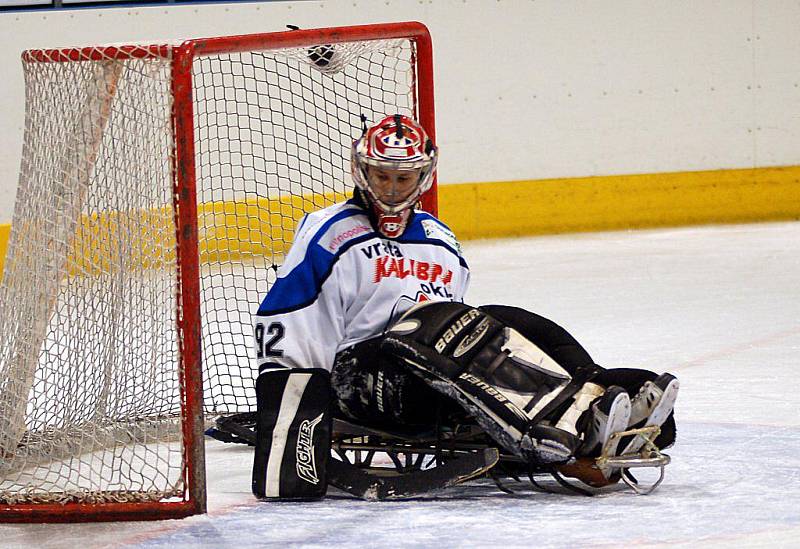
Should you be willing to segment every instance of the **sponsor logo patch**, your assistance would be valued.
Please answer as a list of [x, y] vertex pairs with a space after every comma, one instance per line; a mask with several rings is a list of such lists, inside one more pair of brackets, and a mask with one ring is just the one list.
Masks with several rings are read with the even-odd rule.
[[372, 229], [365, 225], [358, 225], [342, 231], [331, 238], [324, 246], [329, 252], [333, 253], [348, 241], [358, 236], [372, 231]]
[[438, 239], [453, 247], [459, 254], [462, 254], [461, 246], [454, 233], [435, 221], [428, 219], [421, 221], [426, 237]]
[[383, 255], [387, 255], [395, 257], [403, 257], [403, 254], [399, 246], [389, 241], [383, 240], [379, 242], [370, 244], [361, 248], [360, 251], [369, 259]]
[[452, 280], [453, 276], [453, 272], [437, 263], [410, 259], [382, 256], [375, 259], [375, 269], [374, 282], [377, 283], [383, 279], [393, 277], [398, 278], [402, 280], [410, 276], [418, 279], [423, 282], [438, 282], [447, 286]]

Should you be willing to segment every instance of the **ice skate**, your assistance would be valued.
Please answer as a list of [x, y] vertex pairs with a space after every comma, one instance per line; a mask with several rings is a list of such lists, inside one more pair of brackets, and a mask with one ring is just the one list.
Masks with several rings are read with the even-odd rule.
[[581, 454], [585, 456], [597, 454], [605, 448], [607, 455], [616, 455], [616, 442], [611, 442], [613, 447], [606, 448], [613, 433], [625, 430], [628, 426], [632, 407], [630, 398], [626, 391], [618, 386], [610, 386], [591, 406], [589, 419], [585, 431]]
[[[631, 411], [628, 429], [634, 429], [653, 426], [658, 427], [664, 424], [673, 410], [676, 401], [679, 388], [679, 382], [676, 377], [665, 372], [652, 381], [648, 381], [643, 384], [638, 393], [631, 401]], [[621, 455], [638, 453], [647, 440], [642, 436], [636, 436], [632, 439], [623, 439]]]

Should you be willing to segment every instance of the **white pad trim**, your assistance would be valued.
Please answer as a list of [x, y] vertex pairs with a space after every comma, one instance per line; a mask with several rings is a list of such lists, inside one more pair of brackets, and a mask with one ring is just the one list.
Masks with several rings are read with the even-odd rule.
[[306, 387], [312, 375], [311, 373], [292, 373], [288, 378], [281, 400], [281, 404], [275, 427], [273, 428], [271, 447], [266, 471], [265, 486], [265, 497], [280, 497], [280, 471], [289, 429], [296, 416], [298, 408]]
[[514, 329], [505, 327], [505, 341], [501, 349], [507, 352], [509, 357], [522, 364], [535, 369], [546, 372], [552, 376], [563, 380], [566, 385], [571, 379], [570, 374], [538, 346], [523, 336], [519, 332]]
[[589, 407], [591, 403], [605, 392], [605, 388], [597, 384], [587, 381], [573, 397], [574, 401], [557, 423], [556, 427], [569, 432], [577, 436], [579, 434], [577, 430], [577, 423], [580, 417]]
[[[501, 349], [508, 353], [509, 358], [526, 367], [543, 372], [553, 378], [561, 380], [560, 384], [547, 394], [541, 396], [532, 409], [526, 412], [528, 419], [532, 419], [547, 405], [558, 396], [571, 380], [570, 374], [537, 345], [526, 338], [515, 329], [507, 327], [504, 329], [505, 341]], [[497, 389], [521, 410], [525, 410], [534, 394], [522, 393], [505, 388]]]

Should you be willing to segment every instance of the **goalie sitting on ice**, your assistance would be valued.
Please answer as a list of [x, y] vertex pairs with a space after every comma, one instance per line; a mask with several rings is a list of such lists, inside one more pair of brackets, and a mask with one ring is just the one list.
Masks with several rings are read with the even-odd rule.
[[[679, 384], [673, 375], [630, 369], [605, 369], [597, 365], [576, 340], [554, 322], [516, 307], [496, 305], [472, 307], [462, 303], [469, 280], [469, 269], [454, 234], [434, 216], [414, 209], [422, 194], [430, 188], [436, 168], [437, 149], [421, 127], [408, 117], [393, 115], [368, 128], [352, 146], [352, 175], [357, 186], [350, 200], [307, 215], [299, 224], [293, 245], [255, 319], [254, 333], [259, 372], [257, 383], [258, 417], [253, 489], [257, 497], [283, 499], [320, 497], [325, 494], [330, 454], [331, 420], [334, 416], [362, 426], [398, 433], [411, 433], [440, 425], [476, 424], [501, 452], [534, 471], [562, 471], [597, 486], [619, 480], [619, 469], [598, 466], [594, 458], [636, 455], [645, 443], [663, 448], [674, 442], [673, 408]], [[621, 438], [612, 434], [646, 426], [661, 427], [659, 437], [629, 434]], [[579, 474], [575, 465], [587, 457], [592, 459], [594, 476]]]

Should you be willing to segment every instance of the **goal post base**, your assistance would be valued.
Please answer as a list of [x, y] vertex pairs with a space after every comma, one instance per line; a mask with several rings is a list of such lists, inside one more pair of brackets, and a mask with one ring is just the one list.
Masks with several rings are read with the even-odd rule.
[[0, 505], [0, 523], [69, 523], [158, 520], [178, 519], [207, 512], [205, 502], [197, 501], [187, 502], [110, 503], [94, 504], [89, 503]]

